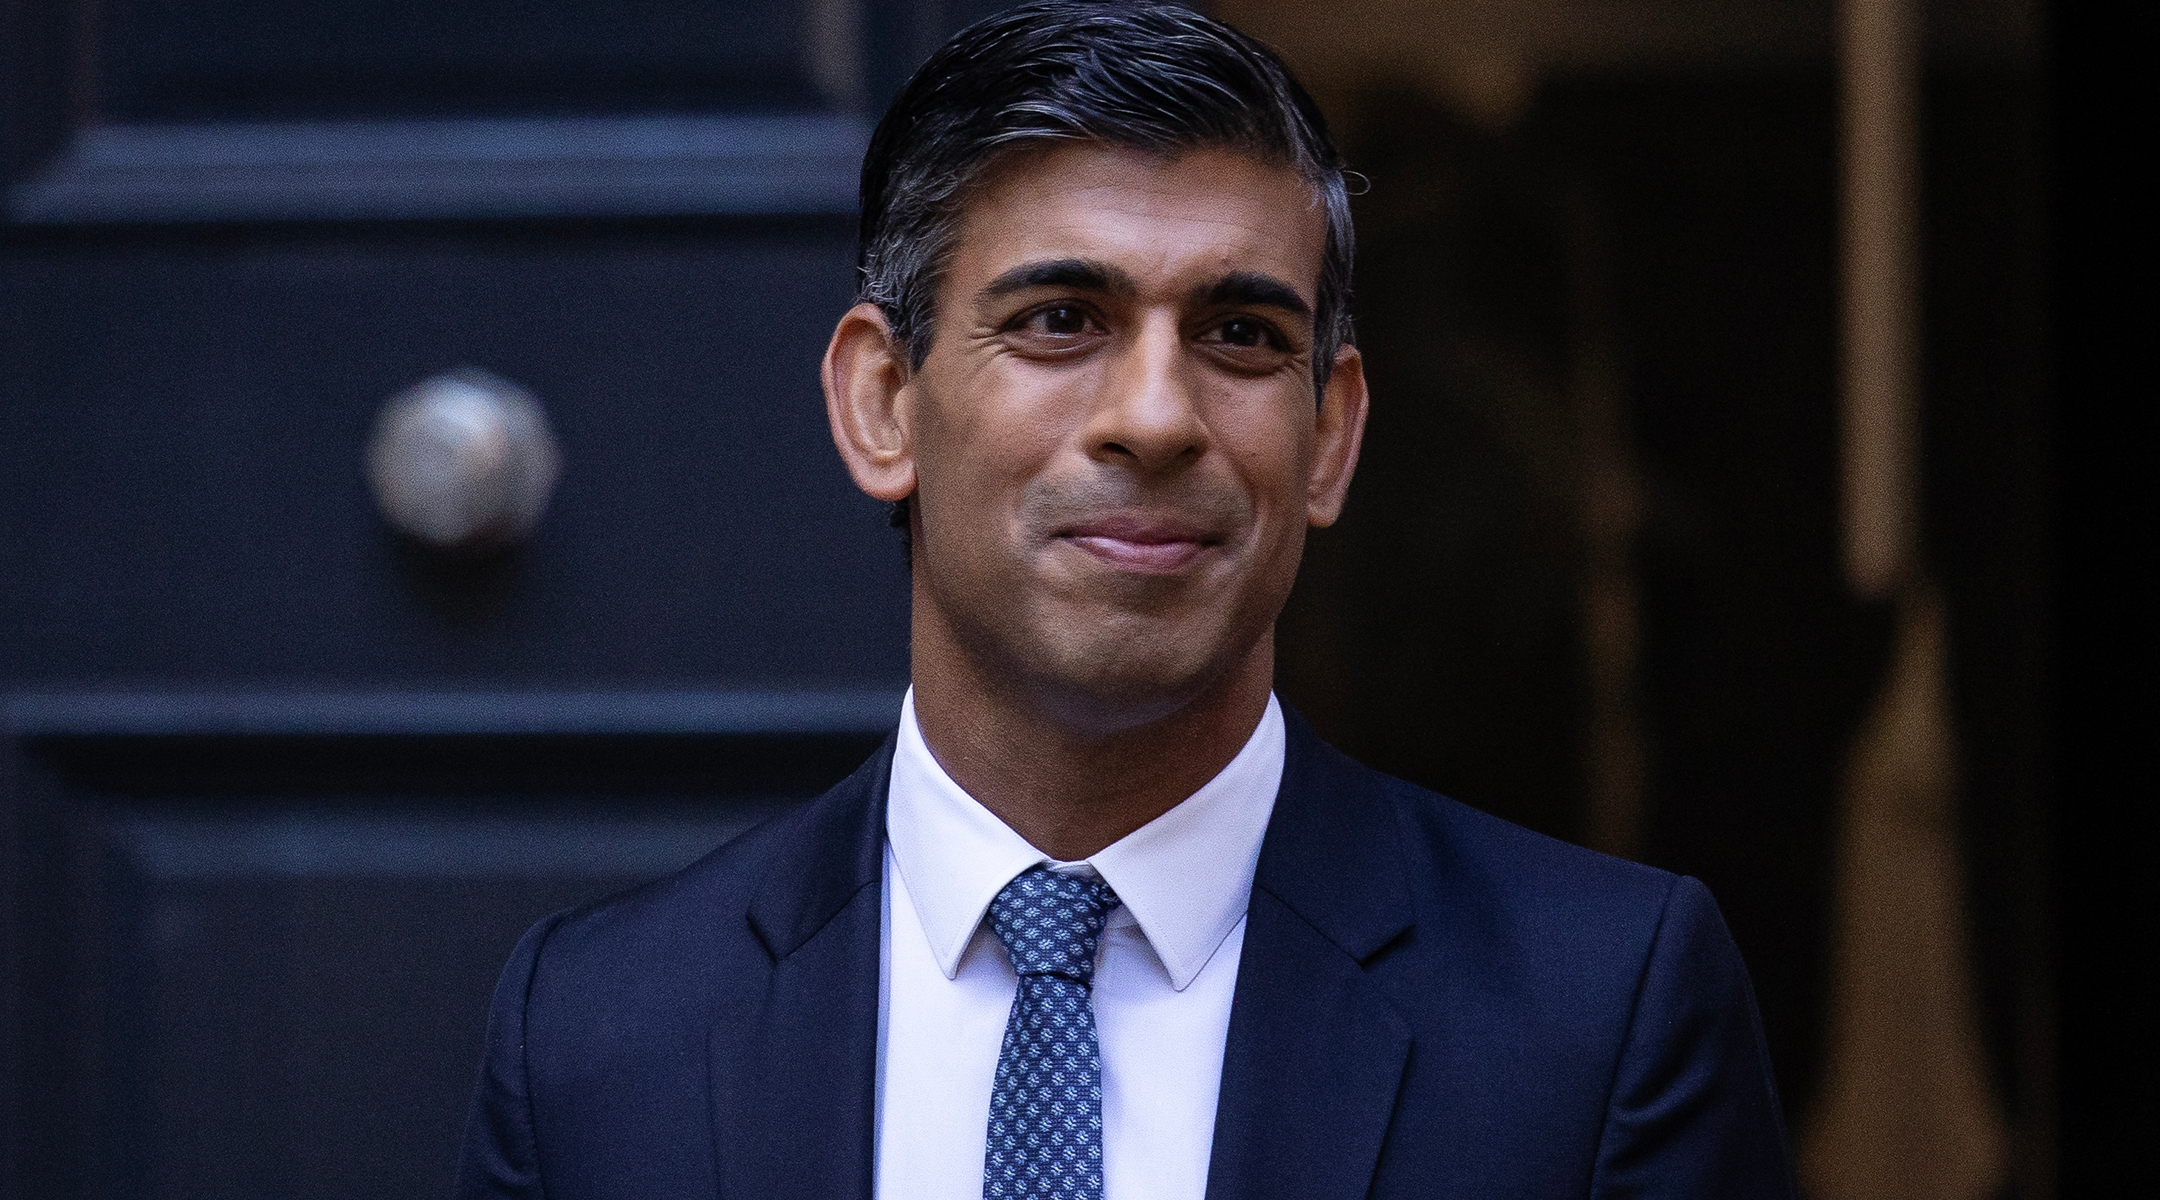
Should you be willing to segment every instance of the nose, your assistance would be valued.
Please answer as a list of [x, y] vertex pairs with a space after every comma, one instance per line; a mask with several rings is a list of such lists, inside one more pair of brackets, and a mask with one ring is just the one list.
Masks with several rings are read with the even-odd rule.
[[1203, 456], [1208, 446], [1208, 432], [1195, 387], [1196, 381], [1184, 353], [1183, 338], [1174, 314], [1164, 313], [1146, 318], [1105, 377], [1103, 390], [1087, 431], [1089, 454], [1100, 461], [1117, 462], [1149, 474], [1179, 467]]

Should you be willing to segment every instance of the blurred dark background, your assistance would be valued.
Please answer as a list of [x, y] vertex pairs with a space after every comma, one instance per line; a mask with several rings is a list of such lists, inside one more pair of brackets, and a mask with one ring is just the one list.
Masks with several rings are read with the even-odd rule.
[[[662, 873], [844, 774], [884, 735], [906, 682], [906, 584], [897, 541], [828, 447], [815, 360], [852, 291], [854, 172], [871, 120], [914, 64], [991, 0], [421, 3], [0, 0], [0, 1175], [5, 1196], [413, 1196], [446, 1190], [492, 977], [523, 927], [555, 907]], [[1359, 172], [1359, 326], [1376, 402], [1347, 519], [1317, 536], [1281, 631], [1281, 692], [1350, 753], [1532, 828], [1705, 879], [1748, 956], [1794, 1133], [1810, 1163], [1858, 1154], [1831, 1118], [1849, 965], [1838, 949], [1847, 762], [1899, 644], [1896, 606], [1850, 587], [1840, 562], [1840, 64], [1829, 2], [1367, 0], [1323, 7], [1250, 0], [1211, 8], [1280, 47], [1313, 87]], [[2111, 401], [2146, 306], [2123, 303], [2124, 151], [2147, 143], [2122, 34], [2098, 6], [1935, 0], [1918, 12], [1918, 558], [1940, 603], [1956, 756], [1946, 940], [1984, 1136], [1917, 1195], [2046, 1197], [2111, 1189], [2154, 1128], [2141, 961], [2152, 951], [2151, 877], [2125, 836], [2134, 564], [2140, 511]], [[472, 368], [545, 409], [560, 479], [531, 533], [436, 547], [385, 522], [367, 464], [387, 400]], [[1880, 1195], [1825, 1166], [1814, 1195]]]

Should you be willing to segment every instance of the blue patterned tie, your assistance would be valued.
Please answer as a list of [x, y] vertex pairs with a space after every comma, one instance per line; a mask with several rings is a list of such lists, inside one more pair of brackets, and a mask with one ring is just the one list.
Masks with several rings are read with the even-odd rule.
[[1100, 879], [1062, 875], [1040, 865], [1021, 873], [998, 894], [990, 906], [991, 927], [1007, 950], [1020, 979], [999, 1057], [989, 1113], [984, 1190], [985, 1200], [1100, 1200], [1103, 1190], [1100, 1057], [1090, 994], [1097, 947], [1107, 917], [1119, 902], [1113, 890]]

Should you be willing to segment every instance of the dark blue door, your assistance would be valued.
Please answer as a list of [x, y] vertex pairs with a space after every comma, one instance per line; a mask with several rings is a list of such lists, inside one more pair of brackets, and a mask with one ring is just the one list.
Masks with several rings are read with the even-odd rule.
[[[906, 572], [882, 511], [852, 490], [826, 437], [815, 366], [833, 319], [851, 301], [855, 172], [871, 115], [909, 67], [978, 5], [837, 0], [427, 2], [115, 0], [0, 10], [5, 149], [0, 236], [0, 1194], [12, 1196], [414, 1196], [446, 1190], [493, 975], [520, 931], [545, 911], [667, 872], [845, 773], [883, 736], [906, 682]], [[386, 402], [443, 378], [483, 378], [538, 402], [558, 470], [530, 532], [446, 549], [392, 528], [370, 483], [368, 452]]]

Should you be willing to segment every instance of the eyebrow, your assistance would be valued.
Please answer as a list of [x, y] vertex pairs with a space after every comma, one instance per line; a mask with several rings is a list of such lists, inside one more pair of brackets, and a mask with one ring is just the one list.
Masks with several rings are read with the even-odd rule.
[[1253, 272], [1238, 271], [1227, 274], [1215, 282], [1196, 289], [1195, 299], [1206, 304], [1274, 307], [1301, 318], [1309, 318], [1312, 310], [1294, 288], [1271, 276]]
[[1137, 285], [1130, 275], [1116, 267], [1099, 261], [1072, 258], [1024, 263], [1001, 274], [984, 287], [978, 295], [982, 299], [991, 299], [1038, 287], [1063, 287], [1082, 291], [1129, 294], [1137, 290]]
[[[1136, 281], [1122, 269], [1096, 260], [1069, 258], [1023, 263], [997, 276], [978, 293], [979, 300], [988, 300], [1039, 287], [1067, 288], [1079, 291], [1130, 295], [1138, 290]], [[1259, 272], [1233, 271], [1194, 290], [1192, 299], [1201, 304], [1273, 307], [1300, 318], [1310, 318], [1312, 309], [1293, 287], [1276, 278]]]

